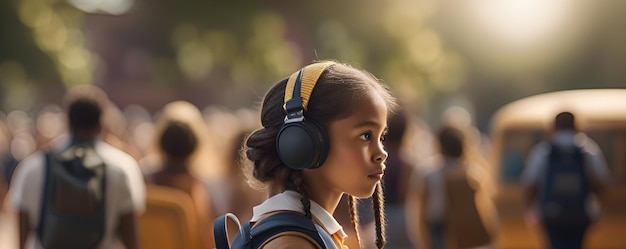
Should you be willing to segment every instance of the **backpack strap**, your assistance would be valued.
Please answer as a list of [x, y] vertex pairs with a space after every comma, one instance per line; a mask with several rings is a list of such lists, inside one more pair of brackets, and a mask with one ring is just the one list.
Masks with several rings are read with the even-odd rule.
[[51, 152], [44, 152], [45, 160], [45, 175], [43, 187], [42, 206], [40, 210], [39, 222], [37, 228], [37, 234], [40, 239], [43, 233], [43, 228], [45, 225], [45, 220], [44, 218], [49, 207], [50, 192], [52, 188], [51, 169]]
[[270, 216], [260, 221], [252, 227], [250, 234], [253, 241], [253, 245], [257, 248], [264, 244], [269, 239], [281, 233], [288, 232], [297, 232], [306, 235], [315, 241], [321, 248], [326, 248], [323, 240], [315, 227], [315, 225], [312, 220], [300, 214], [292, 212], [281, 212]]
[[297, 213], [291, 212], [280, 212], [269, 216], [259, 221], [253, 225], [249, 222], [243, 225], [242, 228], [233, 241], [232, 248], [260, 248], [267, 242], [272, 239], [280, 236], [284, 233], [296, 233], [301, 234], [309, 238], [317, 244], [321, 249], [330, 249], [337, 248], [331, 237], [322, 228], [318, 226], [309, 218]]
[[[237, 216], [231, 213], [227, 213], [216, 218], [213, 228], [214, 228], [214, 234], [216, 249], [230, 249], [228, 233], [227, 219], [230, 219], [235, 222], [241, 234], [242, 232], [243, 234], [241, 225]], [[248, 228], [248, 234], [249, 232], [249, 226]]]
[[316, 229], [317, 229], [318, 233], [323, 241], [324, 243], [325, 244], [321, 244], [322, 248], [333, 249], [338, 249], [336, 246], [336, 245], [333, 238], [326, 232], [326, 230], [319, 225], [318, 224], [314, 224]]

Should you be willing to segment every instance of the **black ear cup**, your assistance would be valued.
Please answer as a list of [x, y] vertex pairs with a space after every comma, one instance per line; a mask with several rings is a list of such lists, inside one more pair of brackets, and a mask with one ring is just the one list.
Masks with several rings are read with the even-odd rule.
[[284, 108], [286, 114], [284, 122], [277, 136], [276, 143], [276, 148], [281, 160], [285, 165], [294, 170], [311, 169], [319, 167], [323, 164], [328, 154], [329, 150], [328, 136], [324, 128], [313, 120], [306, 119], [304, 116], [308, 101], [319, 78], [326, 68], [335, 63], [330, 61], [311, 64], [292, 74], [286, 83], [283, 110]]
[[306, 168], [311, 169], [319, 167], [324, 163], [329, 151], [328, 137], [324, 128], [317, 123], [311, 120], [307, 120], [302, 122], [294, 122], [284, 124], [278, 134], [276, 144], [278, 153], [283, 163], [289, 167], [296, 170], [301, 170]]

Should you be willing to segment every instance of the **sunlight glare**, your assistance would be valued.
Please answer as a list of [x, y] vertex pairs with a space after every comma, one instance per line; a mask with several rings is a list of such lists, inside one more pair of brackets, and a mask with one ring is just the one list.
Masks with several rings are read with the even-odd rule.
[[541, 1], [543, 0], [487, 0], [483, 1], [476, 1], [471, 11], [474, 16], [482, 27], [492, 38], [502, 40], [513, 45], [523, 46], [530, 45], [550, 39], [551, 35], [564, 26], [569, 5], [567, 1], [563, 0]]
[[134, 4], [134, 0], [68, 0], [68, 2], [77, 8], [85, 12], [90, 13], [104, 13], [114, 15], [120, 15], [125, 13], [131, 9]]

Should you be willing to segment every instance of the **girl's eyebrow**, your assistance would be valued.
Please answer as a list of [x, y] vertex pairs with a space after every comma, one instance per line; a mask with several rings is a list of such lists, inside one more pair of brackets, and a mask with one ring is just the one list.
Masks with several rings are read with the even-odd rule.
[[358, 128], [370, 126], [379, 127], [381, 126], [378, 122], [369, 120], [358, 123], [354, 127], [354, 128]]

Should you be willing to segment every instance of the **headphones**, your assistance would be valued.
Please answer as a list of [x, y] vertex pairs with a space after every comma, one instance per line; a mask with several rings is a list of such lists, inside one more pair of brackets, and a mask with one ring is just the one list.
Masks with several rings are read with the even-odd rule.
[[276, 147], [280, 158], [283, 163], [290, 168], [296, 170], [319, 168], [324, 162], [328, 154], [329, 150], [328, 136], [326, 130], [318, 123], [313, 120], [305, 120], [304, 113], [313, 90], [320, 76], [328, 66], [335, 64], [335, 62], [328, 61], [311, 64], [292, 74], [286, 84], [283, 108], [286, 113], [284, 122], [277, 136], [276, 143]]

